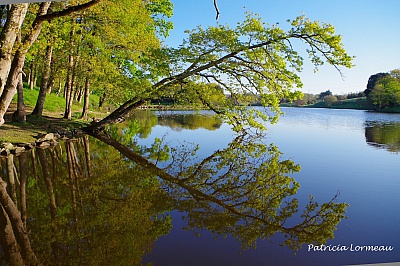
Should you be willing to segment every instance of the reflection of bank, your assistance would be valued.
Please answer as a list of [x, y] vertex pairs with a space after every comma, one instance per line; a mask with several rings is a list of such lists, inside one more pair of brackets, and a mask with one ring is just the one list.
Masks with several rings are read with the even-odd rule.
[[391, 152], [400, 152], [400, 123], [390, 122], [392, 123], [382, 123], [374, 121], [367, 121], [365, 124], [365, 135], [367, 144], [376, 148], [385, 149]]
[[[282, 154], [275, 145], [262, 142], [265, 136], [246, 133], [238, 136], [223, 149], [217, 150], [207, 157], [199, 161], [196, 154], [198, 146], [183, 145], [176, 148], [161, 147], [158, 141], [148, 147], [138, 146], [133, 142], [121, 143], [106, 134], [93, 134], [96, 139], [87, 137], [65, 140], [58, 145], [45, 149], [35, 148], [18, 155], [0, 156], [0, 265], [17, 262], [9, 265], [139, 265], [146, 254], [150, 253], [155, 242], [160, 236], [168, 234], [172, 227], [172, 218], [169, 212], [175, 210], [182, 214], [187, 224], [186, 228], [199, 233], [205, 230], [212, 232], [216, 236], [232, 236], [240, 242], [243, 248], [255, 247], [258, 240], [269, 238], [278, 233], [285, 237], [281, 244], [296, 250], [309, 243], [321, 244], [334, 237], [334, 232], [345, 214], [347, 203], [336, 203], [336, 195], [330, 202], [318, 203], [311, 197], [305, 206], [295, 197], [300, 186], [291, 175], [300, 170], [300, 166], [289, 160], [282, 159]], [[161, 162], [168, 162], [167, 167], [163, 167]]]

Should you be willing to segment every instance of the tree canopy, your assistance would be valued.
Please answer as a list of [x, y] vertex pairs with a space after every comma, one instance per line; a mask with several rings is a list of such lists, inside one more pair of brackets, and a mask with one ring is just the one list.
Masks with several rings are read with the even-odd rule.
[[[1, 26], [0, 67], [0, 125], [4, 123], [3, 117], [15, 93], [21, 72], [27, 73], [25, 80], [33, 86], [36, 82], [38, 76], [42, 83], [42, 88], [34, 114], [41, 115], [45, 95], [51, 91], [58, 82], [58, 93], [63, 93], [66, 99], [65, 118], [71, 119], [70, 107], [72, 102], [79, 99], [84, 91], [86, 96], [91, 91], [90, 84], [94, 86], [99, 95], [105, 90], [109, 96], [125, 94], [129, 95], [130, 89], [119, 90], [127, 87], [136, 71], [140, 72], [139, 67], [141, 54], [151, 49], [158, 49], [160, 45], [160, 38], [165, 38], [172, 27], [172, 23], [166, 20], [172, 13], [173, 4], [168, 0], [140, 1], [108, 0], [94, 0], [86, 2], [76, 1], [67, 6], [65, 3], [55, 2], [10, 5], [10, 9], [2, 9], [7, 15], [5, 21]], [[108, 97], [114, 103], [117, 97]], [[22, 33], [21, 38], [17, 38], [18, 32]], [[43, 36], [36, 42], [41, 32]]]
[[368, 100], [372, 105], [374, 109], [380, 111], [386, 108], [391, 107], [395, 107], [400, 106], [400, 74], [399, 76], [400, 69], [390, 71], [389, 73], [378, 73], [370, 77], [368, 81], [367, 88], [365, 91]]
[[[87, 127], [88, 131], [98, 129], [152, 99], [167, 96], [169, 91], [173, 89], [175, 97], [191, 98], [201, 102], [202, 106], [212, 110], [232, 124], [236, 130], [255, 126], [262, 128], [256, 117], [275, 121], [279, 112], [279, 102], [281, 98], [293, 100], [302, 94], [297, 91], [292, 91], [293, 87], [301, 87], [302, 83], [298, 74], [302, 70], [303, 58], [295, 48], [299, 41], [305, 43], [308, 47], [305, 51], [316, 68], [325, 63], [331, 64], [338, 69], [342, 67], [352, 67], [352, 57], [347, 54], [341, 41], [341, 36], [335, 34], [333, 25], [311, 21], [304, 16], [288, 21], [291, 28], [285, 31], [276, 25], [269, 26], [257, 15], [249, 13], [245, 21], [239, 23], [235, 29], [225, 25], [220, 25], [204, 29], [200, 27], [193, 30], [187, 31], [188, 36], [178, 48], [162, 47], [152, 53], [146, 54], [149, 64], [143, 66], [143, 74], [132, 79], [132, 83], [138, 78], [141, 82], [141, 88], [128, 100], [109, 116], [97, 124]], [[209, 97], [210, 90], [202, 90], [200, 84], [217, 83], [227, 96], [219, 101], [217, 106]], [[263, 113], [245, 107], [254, 100], [254, 96], [259, 98], [263, 105], [269, 107], [272, 112], [268, 117]], [[143, 80], [150, 81], [144, 84]]]
[[[0, 102], [3, 116], [15, 91], [17, 78], [21, 69], [25, 68], [30, 84], [39, 76], [42, 80], [43, 90], [39, 101], [44, 101], [45, 91], [50, 92], [58, 82], [57, 93], [63, 93], [66, 99], [65, 118], [71, 118], [70, 104], [93, 92], [100, 96], [100, 105], [106, 100], [121, 107], [100, 123], [86, 130], [94, 130], [152, 99], [173, 96], [177, 99], [186, 99], [214, 111], [229, 121], [237, 129], [259, 125], [253, 117], [257, 116], [274, 121], [279, 113], [279, 99], [284, 98], [290, 100], [296, 99], [301, 93], [290, 90], [302, 86], [298, 73], [302, 70], [304, 53], [317, 68], [326, 62], [338, 69], [352, 66], [352, 57], [347, 54], [341, 41], [341, 36], [336, 34], [332, 25], [310, 20], [303, 16], [287, 21], [290, 29], [284, 30], [276, 24], [270, 25], [254, 14], [248, 13], [246, 19], [234, 28], [225, 25], [187, 30], [188, 36], [180, 47], [164, 47], [158, 39], [167, 36], [172, 24], [165, 19], [172, 15], [173, 4], [167, 0], [126, 2], [122, 0], [94, 0], [67, 7], [60, 3], [48, 4], [12, 5], [3, 27], [3, 38], [16, 39], [16, 30], [23, 25], [25, 35], [14, 61], [18, 62], [18, 72], [15, 68], [8, 77], [12, 55], [7, 62], [0, 63], [5, 70], [2, 87], [6, 79], [10, 82], [8, 89], [3, 92]], [[256, 98], [273, 111], [268, 118], [260, 113], [252, 113], [244, 107]], [[213, 96], [206, 84], [217, 84], [222, 93], [217, 101], [215, 92]], [[38, 37], [43, 27], [43, 38], [39, 37], [40, 43], [34, 44], [39, 48], [28, 50]], [[297, 48], [299, 41], [305, 43], [308, 48], [303, 52]], [[17, 28], [9, 28], [7, 23], [12, 21], [17, 22]], [[12, 53], [3, 44], [2, 53], [6, 55]], [[53, 55], [43, 56], [43, 51], [52, 51]], [[45, 63], [41, 58], [51, 59]], [[216, 12], [220, 13], [215, 2]], [[12, 42], [8, 47], [14, 47]]]

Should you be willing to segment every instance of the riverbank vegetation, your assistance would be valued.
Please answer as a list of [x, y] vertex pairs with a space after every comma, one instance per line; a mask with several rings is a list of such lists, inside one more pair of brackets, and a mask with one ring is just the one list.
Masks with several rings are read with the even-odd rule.
[[292, 102], [289, 102], [284, 99], [282, 101], [281, 106], [290, 107], [296, 107], [319, 108], [324, 108], [345, 109], [349, 109], [368, 110], [366, 99], [364, 92], [349, 93], [341, 95], [333, 95], [331, 91], [327, 90], [318, 94], [305, 93], [301, 99], [296, 100]]
[[[31, 153], [40, 160], [38, 168], [34, 165], [33, 174], [28, 174], [26, 157], [19, 155], [21, 170], [15, 171], [13, 159], [7, 152], [9, 145], [4, 145], [2, 152], [7, 155], [8, 180], [0, 179], [0, 240], [5, 261], [13, 261], [17, 265], [34, 265], [49, 264], [45, 255], [53, 256], [57, 262], [70, 257], [69, 250], [78, 255], [80, 262], [92, 261], [85, 254], [84, 247], [99, 251], [91, 244], [109, 245], [104, 233], [113, 224], [127, 238], [118, 238], [131, 246], [133, 242], [138, 243], [136, 227], [131, 225], [129, 218], [142, 217], [151, 224], [142, 231], [151, 233], [149, 237], [154, 240], [170, 227], [167, 218], [165, 226], [152, 229], [160, 212], [141, 214], [146, 199], [141, 196], [150, 194], [139, 182], [145, 182], [153, 192], [171, 193], [171, 200], [161, 197], [151, 204], [168, 203], [167, 211], [175, 209], [183, 213], [189, 213], [189, 229], [203, 230], [207, 228], [218, 235], [233, 235], [246, 247], [255, 245], [259, 239], [269, 238], [280, 231], [285, 238], [282, 244], [296, 250], [306, 243], [326, 243], [344, 217], [347, 204], [336, 202], [337, 195], [330, 201], [319, 205], [311, 196], [303, 212], [295, 195], [300, 185], [290, 176], [301, 168], [290, 160], [282, 159], [282, 154], [273, 144], [267, 145], [254, 137], [262, 137], [263, 121], [276, 121], [280, 113], [279, 105], [282, 98], [292, 101], [301, 97], [302, 92], [292, 90], [302, 86], [299, 75], [306, 57], [317, 68], [326, 63], [339, 70], [352, 67], [353, 57], [347, 54], [341, 39], [332, 25], [311, 20], [303, 16], [286, 21], [287, 25], [281, 28], [278, 23], [271, 26], [256, 14], [248, 13], [245, 20], [236, 24], [234, 28], [224, 25], [189, 30], [182, 44], [177, 47], [167, 47], [163, 43], [173, 25], [167, 20], [172, 14], [173, 4], [168, 0], [78, 0], [6, 5], [0, 5], [0, 132], [2, 138], [22, 127], [34, 131], [54, 131], [67, 129], [73, 137], [65, 140], [65, 149], [59, 144], [56, 158], [46, 161], [46, 151], [38, 149]], [[238, 136], [224, 149], [219, 149], [202, 161], [197, 155], [198, 146], [181, 145], [182, 149], [170, 149], [158, 140], [149, 148], [135, 147], [131, 137], [140, 126], [132, 123], [132, 131], [123, 130], [125, 143], [121, 144], [105, 127], [120, 120], [132, 111], [153, 101], [169, 98], [174, 102], [210, 110], [230, 125]], [[35, 184], [27, 183], [28, 175], [46, 186], [49, 202], [41, 195], [35, 198], [49, 216], [44, 220], [27, 211], [32, 205], [25, 196], [26, 188], [36, 190]], [[79, 140], [74, 139], [75, 125], [102, 142], [91, 156], [87, 134]], [[62, 186], [51, 187], [58, 177], [69, 193], [71, 201], [56, 201], [55, 194]], [[43, 246], [43, 235], [36, 239], [27, 232], [43, 225], [40, 229], [57, 235], [50, 235], [51, 245]], [[90, 108], [111, 112], [106, 117], [87, 126]], [[105, 161], [98, 162], [99, 181], [90, 171], [97, 163], [90, 159], [98, 158], [100, 154], [105, 154]], [[21, 175], [21, 198], [14, 197], [16, 185], [14, 175], [17, 171]], [[257, 98], [270, 112], [248, 107]], [[112, 253], [117, 249], [127, 255], [136, 251], [120, 249], [112, 239], [114, 249], [105, 248]], [[87, 180], [95, 180], [101, 189], [82, 186]], [[65, 175], [55, 171], [62, 161], [67, 161]], [[300, 223], [285, 222], [294, 214], [300, 218]], [[106, 213], [108, 220], [96, 219], [96, 214]], [[157, 163], [172, 159], [164, 169]], [[48, 228], [61, 225], [60, 234]], [[105, 143], [114, 147], [111, 152], [105, 152]], [[82, 233], [95, 232], [97, 237], [91, 238]], [[58, 236], [68, 235], [68, 243], [63, 242]], [[7, 115], [12, 120], [15, 124], [4, 124]], [[112, 203], [100, 209], [99, 201]], [[15, 142], [25, 142], [23, 132]], [[80, 152], [73, 146], [78, 140], [81, 144]], [[104, 110], [107, 103], [112, 105], [115, 110]], [[153, 182], [147, 182], [146, 168], [151, 170], [148, 175]], [[43, 176], [38, 178], [36, 169], [43, 170]], [[71, 241], [70, 235], [76, 233], [79, 237]], [[143, 246], [149, 247], [151, 241], [143, 241]], [[117, 166], [107, 170], [110, 162]], [[95, 209], [85, 202], [96, 203]], [[195, 224], [192, 219], [198, 217], [199, 224]], [[121, 163], [129, 167], [120, 170]], [[125, 180], [121, 183], [115, 173]], [[137, 264], [135, 260], [123, 264]], [[11, 105], [16, 92], [16, 103]], [[85, 156], [78, 159], [77, 152]], [[45, 140], [56, 134], [48, 134]], [[67, 212], [68, 218], [60, 217]], [[97, 95], [95, 104], [92, 95]], [[216, 218], [225, 218], [220, 223]], [[171, 203], [179, 204], [176, 209]], [[124, 203], [124, 209], [117, 203]], [[24, 90], [24, 80], [28, 85]], [[95, 256], [104, 252], [94, 252]]]
[[292, 102], [289, 102], [283, 99], [280, 106], [323, 108], [346, 109], [371, 110], [380, 112], [395, 113], [400, 113], [400, 69], [396, 69], [386, 73], [378, 73], [370, 76], [365, 90], [360, 92], [343, 94], [341, 95], [333, 95], [331, 91], [329, 90], [316, 94], [305, 93], [303, 97]]
[[[102, 120], [85, 128], [87, 132], [98, 130], [133, 110], [158, 99], [171, 98], [175, 101], [212, 110], [231, 124], [236, 131], [250, 127], [263, 128], [256, 118], [275, 121], [279, 112], [280, 99], [295, 100], [301, 96], [300, 92], [291, 90], [295, 87], [300, 88], [302, 84], [298, 74], [301, 70], [305, 53], [317, 68], [325, 62], [338, 69], [342, 67], [352, 67], [352, 57], [347, 54], [341, 41], [341, 36], [336, 34], [333, 25], [311, 21], [303, 15], [289, 21], [285, 31], [276, 24], [271, 26], [254, 14], [248, 13], [246, 19], [234, 28], [224, 25], [206, 28], [198, 28], [187, 31], [187, 37], [179, 47], [167, 47], [162, 44], [173, 24], [167, 20], [172, 14], [173, 4], [168, 0], [147, 1], [105, 0], [93, 0], [88, 2], [76, 2], [76, 6], [67, 6], [63, 3], [38, 3], [1, 6], [3, 40], [9, 43], [0, 47], [2, 55], [0, 79], [0, 124], [4, 123], [4, 116], [14, 95], [18, 89], [17, 111], [14, 116], [15, 121], [25, 122], [26, 116], [23, 89], [19, 85], [23, 79], [31, 87], [36, 83], [40, 89], [32, 115], [41, 117], [47, 96], [53, 93], [63, 97], [63, 118], [71, 120], [73, 116], [73, 103], [83, 101], [81, 117], [86, 120], [90, 104], [90, 93], [98, 96], [100, 109], [106, 103], [116, 105], [115, 111]], [[255, 97], [272, 112], [264, 113], [244, 108], [253, 102]], [[304, 54], [303, 47], [298, 43], [304, 43], [308, 48]], [[17, 37], [19, 30], [22, 38]]]

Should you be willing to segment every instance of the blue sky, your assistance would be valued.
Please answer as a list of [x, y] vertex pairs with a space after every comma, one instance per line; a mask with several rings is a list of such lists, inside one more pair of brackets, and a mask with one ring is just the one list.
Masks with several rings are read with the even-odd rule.
[[[317, 73], [313, 73], [313, 67], [309, 64], [305, 64], [304, 70], [300, 75], [304, 84], [302, 92], [319, 93], [328, 89], [337, 94], [362, 91], [365, 89], [369, 76], [379, 72], [387, 72], [400, 67], [400, 0], [218, 0], [218, 5], [221, 13], [218, 23], [223, 24], [228, 24], [233, 27], [245, 18], [244, 11], [250, 11], [258, 14], [267, 22], [271, 24], [278, 22], [283, 26], [287, 19], [292, 19], [304, 13], [309, 19], [334, 24], [337, 33], [343, 36], [343, 42], [349, 54], [356, 56], [355, 63], [356, 67], [349, 69], [343, 69], [344, 80], [334, 68], [327, 65], [322, 67]], [[205, 27], [217, 24], [213, 0], [171, 0], [175, 7], [172, 19], [175, 27], [166, 41], [167, 45], [175, 47], [179, 45], [185, 36], [184, 31], [188, 29], [192, 29], [199, 25]], [[23, 0], [0, 0], [0, 3], [10, 3], [23, 2]], [[29, 2], [35, 2], [38, 0], [25, 0]]]
[[[233, 27], [240, 21], [244, 20], [244, 14], [246, 10], [260, 15], [264, 21], [273, 24], [277, 22], [284, 26], [287, 19], [292, 19], [304, 13], [309, 19], [334, 24], [337, 33], [343, 36], [343, 42], [349, 54], [356, 56], [355, 63], [356, 67], [349, 69], [343, 69], [344, 80], [334, 68], [328, 65], [324, 66], [315, 74], [311, 65], [305, 64], [304, 70], [300, 75], [304, 84], [302, 92], [318, 93], [329, 89], [336, 94], [363, 91], [370, 75], [380, 72], [386, 72], [400, 67], [400, 0], [394, 0], [304, 0], [218, 0], [218, 5], [221, 13], [218, 23], [223, 24], [228, 24]], [[168, 46], [176, 46], [180, 44], [185, 36], [184, 30], [193, 28], [199, 25], [205, 27], [217, 24], [215, 11], [212, 0], [205, 1], [183, 0], [171, 0], [174, 5], [174, 15], [171, 19], [174, 24], [174, 29], [166, 41]]]

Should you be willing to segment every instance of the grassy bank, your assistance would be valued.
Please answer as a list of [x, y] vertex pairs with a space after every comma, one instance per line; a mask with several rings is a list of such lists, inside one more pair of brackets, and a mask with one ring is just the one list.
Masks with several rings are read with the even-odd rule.
[[345, 100], [339, 101], [329, 104], [330, 103], [324, 101], [318, 102], [314, 104], [309, 105], [305, 105], [304, 107], [311, 108], [323, 108], [344, 109], [349, 109], [364, 110], [368, 110], [368, 109], [365, 96], [362, 98], [347, 99]]
[[[365, 110], [369, 110], [373, 111], [368, 105], [365, 97], [361, 98], [348, 99], [340, 101], [339, 101], [329, 104], [328, 102], [322, 101], [307, 105], [301, 106], [297, 106], [293, 103], [289, 103], [281, 104], [282, 107], [293, 107], [316, 108], [321, 108], [342, 109], [346, 109]], [[395, 106], [397, 107], [387, 107], [378, 111], [374, 110], [375, 111], [383, 113], [400, 113], [400, 106]]]
[[[10, 106], [5, 117], [6, 123], [0, 127], [0, 141], [16, 143], [20, 142], [27, 143], [34, 141], [36, 136], [41, 133], [53, 132], [59, 130], [70, 130], [74, 128], [78, 128], [88, 123], [89, 122], [79, 119], [82, 111], [82, 103], [74, 103], [72, 108], [73, 112], [73, 117], [72, 121], [61, 118], [63, 117], [65, 105], [65, 100], [63, 97], [52, 94], [47, 95], [44, 107], [43, 117], [42, 118], [31, 116], [29, 115], [35, 106], [39, 91], [38, 87], [31, 90], [27, 88], [24, 88], [24, 100], [27, 111], [27, 123], [19, 123], [11, 122], [12, 113], [16, 110], [16, 95]], [[102, 117], [106, 114], [97, 111], [98, 99], [97, 95], [90, 95], [90, 104], [89, 121], [91, 121], [90, 117]]]
[[[44, 107], [44, 111], [48, 113], [63, 113], [65, 105], [65, 99], [62, 97], [52, 93], [47, 95]], [[25, 87], [24, 90], [24, 100], [25, 104], [28, 108], [33, 109], [36, 103], [38, 96], [39, 92], [39, 88], [36, 87], [32, 90]], [[97, 110], [98, 103], [99, 101], [99, 97], [95, 95], [90, 95], [90, 103], [89, 110]], [[74, 102], [72, 109], [75, 117], [77, 117], [81, 114], [83, 102], [82, 99], [82, 103]], [[15, 94], [13, 102], [16, 103], [17, 96]]]

